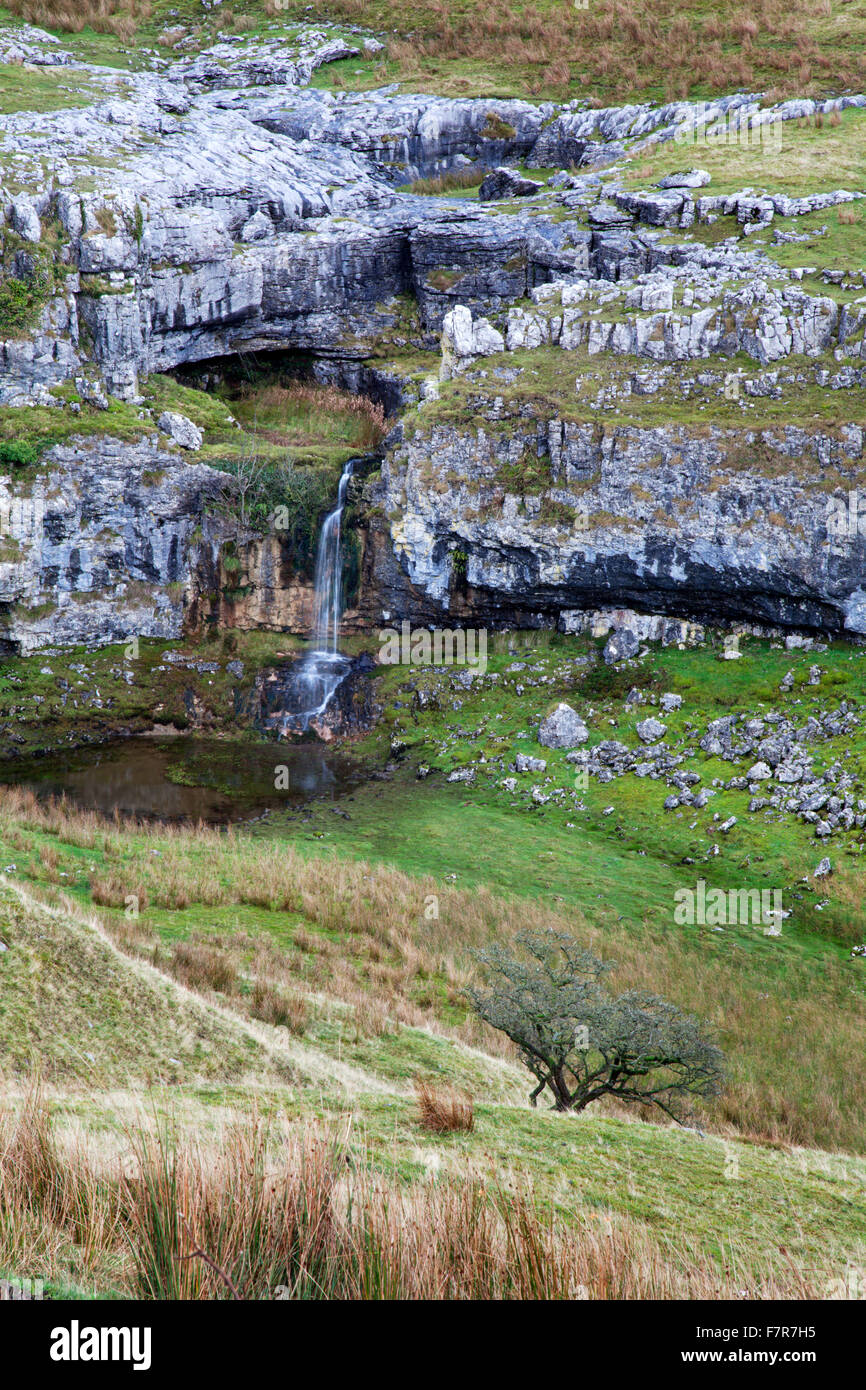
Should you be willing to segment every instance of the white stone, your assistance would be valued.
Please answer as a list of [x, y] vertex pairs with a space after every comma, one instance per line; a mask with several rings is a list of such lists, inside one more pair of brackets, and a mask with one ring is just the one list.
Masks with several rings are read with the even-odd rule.
[[201, 447], [203, 436], [198, 427], [187, 417], [177, 412], [171, 411], [165, 411], [158, 419], [158, 428], [170, 436], [174, 442], [184, 449], [197, 450]]

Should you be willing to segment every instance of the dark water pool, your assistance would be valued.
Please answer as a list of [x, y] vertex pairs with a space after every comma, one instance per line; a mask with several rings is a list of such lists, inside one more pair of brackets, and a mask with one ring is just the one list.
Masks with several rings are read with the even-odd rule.
[[89, 749], [55, 753], [49, 757], [0, 765], [0, 785], [20, 785], [44, 797], [63, 795], [80, 807], [110, 815], [115, 812], [136, 817], [221, 823], [253, 819], [267, 810], [297, 805], [316, 797], [334, 797], [359, 785], [363, 778], [356, 764], [340, 753], [316, 744], [254, 744], [184, 736], [164, 739], [142, 737]]

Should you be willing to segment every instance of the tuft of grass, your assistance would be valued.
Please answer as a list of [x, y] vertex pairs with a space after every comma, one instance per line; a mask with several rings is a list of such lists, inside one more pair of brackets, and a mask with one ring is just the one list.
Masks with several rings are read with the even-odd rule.
[[188, 987], [199, 992], [210, 990], [225, 994], [231, 993], [237, 986], [237, 976], [229, 960], [223, 952], [192, 942], [183, 942], [174, 947], [170, 968], [175, 977]]
[[306, 998], [296, 992], [285, 994], [266, 981], [256, 980], [253, 990], [250, 1010], [252, 1017], [278, 1027], [286, 1027], [292, 1034], [301, 1035], [306, 1031], [311, 1016]]
[[122, 1297], [166, 1300], [303, 1299], [572, 1299], [821, 1297], [835, 1271], [830, 1260], [815, 1256], [808, 1269], [790, 1259], [750, 1257], [735, 1243], [725, 1244], [723, 1263], [691, 1250], [675, 1235], [662, 1240], [633, 1216], [566, 1208], [554, 1213], [539, 1202], [525, 1183], [459, 1177], [448, 1183], [400, 1183], [373, 1168], [370, 1150], [350, 1148], [346, 1126], [341, 1137], [322, 1125], [279, 1130], [253, 1112], [232, 1124], [218, 1139], [199, 1143], [134, 1120], [125, 1131], [124, 1153], [107, 1157], [81, 1141], [72, 1148], [59, 1144], [45, 1097], [37, 1086], [26, 1097], [18, 1113], [0, 1114], [0, 1268], [28, 1268], [55, 1279], [73, 1270]]
[[133, 41], [140, 26], [150, 19], [152, 9], [151, 0], [75, 0], [74, 5], [65, 0], [6, 0], [6, 9], [30, 23], [45, 28], [61, 30], [70, 33], [78, 33], [87, 28], [96, 33], [111, 35], [127, 44]]
[[420, 195], [440, 195], [456, 190], [463, 190], [479, 187], [487, 171], [482, 169], [465, 168], [458, 170], [448, 171], [438, 176], [413, 180], [409, 186], [409, 192]]
[[474, 1128], [474, 1107], [472, 1098], [451, 1088], [438, 1087], [427, 1081], [417, 1080], [415, 1087], [419, 1113], [419, 1121], [422, 1127], [434, 1133], [472, 1132]]
[[272, 443], [297, 450], [326, 443], [347, 446], [358, 452], [369, 452], [377, 447], [385, 432], [384, 407], [369, 399], [335, 387], [296, 381], [292, 382], [272, 382], [263, 386], [253, 382], [228, 391], [225, 396], [239, 422]]

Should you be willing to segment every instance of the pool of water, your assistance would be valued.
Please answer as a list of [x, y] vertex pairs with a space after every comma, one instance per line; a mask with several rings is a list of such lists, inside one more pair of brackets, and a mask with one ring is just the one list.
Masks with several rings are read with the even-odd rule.
[[318, 744], [257, 744], [184, 736], [159, 739], [145, 736], [84, 750], [58, 751], [49, 757], [0, 765], [0, 785], [17, 785], [30, 789], [39, 797], [65, 796], [77, 806], [107, 814], [177, 821], [202, 821], [221, 824], [257, 818], [270, 809], [299, 805], [314, 798], [337, 796], [358, 786], [363, 778], [356, 764], [340, 753]]

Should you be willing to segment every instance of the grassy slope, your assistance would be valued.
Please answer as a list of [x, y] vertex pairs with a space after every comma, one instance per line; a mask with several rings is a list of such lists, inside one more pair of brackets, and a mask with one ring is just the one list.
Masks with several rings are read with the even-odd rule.
[[3, 1038], [3, 1065], [7, 1075], [24, 1073], [38, 1066], [46, 1078], [91, 1086], [106, 1086], [137, 1081], [152, 1084], [190, 1076], [237, 1081], [256, 1071], [271, 1070], [264, 1050], [239, 1027], [170, 984], [154, 970], [123, 955], [97, 928], [23, 898], [3, 884], [0, 888], [0, 937], [7, 949], [0, 956], [0, 1026]]
[[[635, 744], [633, 714], [614, 693], [584, 690], [568, 660], [587, 651], [584, 639], [497, 637], [489, 663], [500, 684], [461, 695], [462, 708], [414, 712], [401, 686], [419, 673], [395, 667], [380, 678], [385, 720], [357, 752], [382, 763], [394, 735], [410, 747], [389, 781], [372, 783], [338, 803], [350, 819], [335, 816], [326, 802], [215, 855], [209, 843], [140, 831], [86, 837], [28, 814], [7, 818], [0, 833], [1, 862], [50, 893], [62, 886], [84, 913], [97, 891], [109, 929], [133, 952], [177, 971], [176, 952], [185, 941], [229, 959], [236, 984], [206, 995], [237, 1012], [260, 1036], [285, 1040], [285, 1030], [249, 1022], [253, 973], [306, 997], [310, 1016], [291, 1046], [293, 1085], [279, 1100], [298, 1121], [314, 1116], [341, 1123], [349, 1105], [359, 1120], [358, 1144], [372, 1143], [377, 1162], [409, 1179], [434, 1160], [452, 1173], [478, 1164], [496, 1173], [529, 1172], [539, 1192], [562, 1207], [625, 1213], [663, 1234], [682, 1228], [699, 1250], [715, 1255], [730, 1241], [752, 1271], [782, 1243], [801, 1268], [811, 1268], [823, 1229], [834, 1269], [857, 1257], [860, 1161], [761, 1148], [761, 1140], [864, 1151], [862, 1077], [851, 1066], [866, 1019], [862, 961], [848, 959], [849, 946], [863, 937], [857, 835], [832, 847], [836, 873], [824, 900], [803, 879], [824, 852], [807, 827], [747, 816], [747, 793], [721, 792], [701, 814], [663, 814], [664, 785], [631, 778], [588, 789], [585, 813], [553, 804], [531, 809], [482, 775], [475, 790], [445, 784], [444, 773], [483, 752], [488, 758], [533, 750], [536, 719], [563, 695], [587, 716], [594, 742], [607, 735]], [[647, 983], [712, 1021], [730, 1058], [731, 1093], [708, 1122], [717, 1137], [704, 1141], [603, 1115], [579, 1122], [561, 1139], [563, 1120], [525, 1109], [525, 1082], [509, 1061], [483, 1056], [460, 997], [467, 947], [486, 933], [557, 915], [621, 966], [619, 984]], [[862, 653], [840, 645], [816, 657], [748, 641], [742, 661], [718, 667], [713, 650], [653, 652], [651, 688], [682, 693], [685, 707], [667, 720], [673, 741], [685, 742], [685, 721], [775, 705], [805, 717], [811, 708], [862, 695]], [[793, 915], [777, 940], [734, 926], [719, 934], [672, 927], [673, 892], [702, 876], [724, 887], [781, 887]], [[409, 1087], [419, 1074], [463, 1085], [477, 1097], [478, 1125], [473, 1135], [434, 1141], [418, 1130]], [[32, 979], [12, 1013], [11, 1053], [21, 1061], [25, 1004], [88, 1052], [90, 997], [45, 998]], [[254, 1085], [181, 1086], [176, 1105], [193, 1127], [205, 1116], [276, 1101], [264, 1076]], [[31, 697], [56, 693], [37, 659], [10, 664], [7, 699], [22, 731], [44, 719]], [[134, 1104], [65, 1093], [57, 1098], [62, 1114], [102, 1130]], [[145, 644], [135, 687], [116, 690], [144, 717], [161, 644]], [[53, 670], [104, 689], [118, 654], [78, 655], [84, 674], [50, 657]], [[185, 1055], [159, 1031], [140, 1052], [156, 1058], [139, 1080], [162, 1077], [163, 1057]], [[291, 906], [281, 905], [279, 879], [292, 845], [303, 857]], [[245, 662], [272, 655], [286, 641], [261, 634], [240, 638]], [[123, 896], [144, 889], [145, 918], [134, 927], [124, 923]], [[199, 691], [222, 720], [226, 715], [222, 675]], [[564, 755], [545, 752], [554, 785], [571, 786]], [[866, 742], [861, 730], [850, 744], [849, 763], [863, 776]], [[741, 818], [729, 838], [714, 837], [712, 814]], [[431, 891], [441, 898], [441, 922], [425, 922], [422, 903]], [[726, 1177], [727, 1141], [739, 1157], [742, 1188]], [[324, 849], [347, 866], [336, 897]], [[115, 1054], [112, 993], [103, 1041], [105, 1060]], [[704, 781], [732, 770], [695, 755]], [[510, 644], [531, 669], [506, 677]], [[777, 682], [792, 667], [798, 680], [791, 697], [780, 697]], [[827, 673], [818, 689], [802, 683], [815, 660]], [[407, 878], [354, 864], [358, 859], [395, 865]], [[418, 761], [440, 770], [421, 784], [413, 776]], [[64, 978], [92, 979], [92, 966], [73, 965]], [[65, 709], [66, 736], [74, 735], [77, 715]], [[743, 1146], [737, 1131], [758, 1137], [757, 1147]], [[849, 752], [831, 745], [818, 759]], [[178, 673], [176, 699], [190, 675]], [[481, 912], [488, 887], [498, 896]], [[703, 859], [715, 839], [721, 855]]]
[[[748, 1287], [767, 1273], [792, 1271], [819, 1294], [862, 1257], [862, 1194], [866, 1165], [862, 1160], [801, 1149], [794, 1152], [637, 1124], [602, 1116], [575, 1120], [529, 1110], [519, 1099], [521, 1079], [512, 1066], [408, 1026], [365, 1040], [362, 1058], [350, 1047], [353, 1033], [337, 1003], [319, 997], [315, 1022], [292, 1052], [293, 1074], [288, 1088], [273, 1089], [262, 1061], [269, 1043], [282, 1052], [284, 1032], [259, 1025], [255, 1043], [212, 1007], [177, 997], [176, 986], [125, 958], [70, 916], [56, 917], [22, 902], [7, 889], [3, 892], [4, 938], [10, 944], [1, 968], [13, 971], [13, 1019], [17, 978], [27, 977], [33, 1048], [48, 1072], [75, 1047], [99, 1054], [90, 1075], [76, 1061], [77, 1085], [48, 1091], [61, 1138], [89, 1134], [104, 1157], [124, 1149], [126, 1131], [146, 1111], [141, 1082], [148, 1082], [146, 1125], [168, 1120], [179, 1135], [190, 1134], [207, 1151], [242, 1114], [282, 1116], [292, 1126], [318, 1120], [337, 1127], [358, 1159], [403, 1182], [458, 1181], [474, 1173], [496, 1187], [530, 1179], [539, 1201], [553, 1206], [563, 1220], [605, 1223], [627, 1218], [668, 1246], [666, 1258], [679, 1267], [708, 1258]], [[410, 1086], [419, 1073], [468, 1088], [479, 1096], [474, 1133], [437, 1137], [420, 1130]], [[26, 1274], [99, 1294], [123, 1286], [118, 1273], [73, 1239], [60, 1260], [32, 1256]], [[189, 1034], [208, 1035], [210, 1076], [191, 1082], [199, 1061], [189, 1054]], [[47, 946], [63, 967], [58, 990], [35, 969]], [[18, 1111], [20, 1091], [6, 1083], [7, 1106]], [[236, 1083], [239, 1060], [248, 1069], [245, 1086]], [[124, 976], [137, 990], [117, 989]]]
[[[699, 0], [656, 0], [641, 7], [603, 0], [582, 8], [556, 0], [512, 0], [492, 14], [475, 0], [454, 0], [454, 4], [395, 4], [395, 0], [327, 0], [316, 9], [315, 21], [364, 25], [387, 41], [384, 55], [347, 59], [314, 76], [314, 84], [362, 89], [397, 80], [407, 89], [466, 95], [596, 99], [606, 103], [711, 96], [733, 89], [774, 89], [787, 95], [862, 88], [864, 19], [859, 7], [834, 0], [819, 8], [804, 1], [740, 0], [722, 11]], [[130, 22], [128, 4], [113, 7], [123, 34], [122, 42], [109, 31], [116, 19], [104, 17], [74, 33], [55, 28], [60, 7], [51, 0], [15, 0], [15, 11], [60, 34], [65, 46], [86, 60], [133, 68], [146, 61], [143, 49], [154, 48], [173, 59], [211, 44], [220, 32], [258, 36], [292, 35], [314, 20], [303, 0], [281, 0], [280, 5], [243, 0], [226, 13], [203, 14], [197, 0], [155, 0], [148, 19]], [[87, 20], [91, 6], [77, 6], [78, 25]]]

